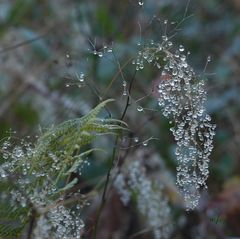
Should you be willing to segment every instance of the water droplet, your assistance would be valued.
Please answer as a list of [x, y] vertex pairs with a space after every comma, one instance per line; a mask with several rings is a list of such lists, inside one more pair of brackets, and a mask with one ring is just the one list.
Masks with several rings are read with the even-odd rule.
[[180, 57], [181, 61], [185, 61], [186, 59], [186, 55], [182, 54]]
[[179, 58], [179, 54], [180, 56], [178, 49], [175, 53], [175, 57], [178, 58]]
[[3, 155], [2, 155], [4, 159], [8, 159], [9, 156], [8, 153], [3, 153]]
[[2, 178], [6, 178], [7, 176], [5, 172], [3, 171], [2, 170], [0, 175]]
[[67, 84], [64, 86], [68, 87], [71, 85]]
[[139, 105], [137, 107], [137, 111], [140, 112], [144, 111], [143, 110], [143, 107]]
[[78, 79], [80, 82], [84, 82], [85, 75], [84, 74], [84, 73], [80, 73], [79, 77], [78, 75]]
[[174, 68], [172, 72], [173, 76], [176, 76], [178, 73], [177, 68]]
[[169, 47], [173, 45], [174, 44], [170, 41], [168, 41], [168, 45]]
[[144, 4], [143, 0], [139, 0], [138, 4], [141, 6], [145, 5]]
[[179, 47], [179, 51], [182, 52], [185, 50], [183, 46], [184, 45], [180, 45]]
[[134, 140], [135, 143], [138, 143], [139, 142], [139, 138], [137, 137], [135, 137]]
[[208, 56], [207, 59], [208, 62], [212, 61], [211, 60], [211, 56]]
[[144, 140], [146, 141], [143, 141], [142, 145], [143, 143], [143, 146], [147, 147], [145, 146], [148, 146], [148, 140]]
[[103, 53], [102, 52], [98, 52], [98, 56], [101, 57], [103, 56]]
[[125, 89], [123, 92], [123, 96], [127, 96], [127, 91]]
[[165, 35], [162, 36], [163, 41], [168, 41], [168, 37]]

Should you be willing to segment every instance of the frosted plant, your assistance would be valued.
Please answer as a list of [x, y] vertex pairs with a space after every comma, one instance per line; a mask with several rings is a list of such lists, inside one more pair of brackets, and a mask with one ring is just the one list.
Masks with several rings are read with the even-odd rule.
[[170, 210], [167, 199], [164, 196], [162, 191], [163, 187], [158, 181], [156, 186], [147, 176], [145, 172], [145, 169], [141, 161], [132, 161], [134, 162], [127, 163], [122, 170], [122, 172], [118, 174], [114, 182], [114, 185], [118, 192], [123, 203], [127, 205], [131, 198], [136, 198], [137, 206], [139, 211], [144, 217], [149, 227], [154, 233], [154, 238], [158, 239], [163, 238], [168, 238], [171, 232], [172, 228], [170, 222], [171, 221]]
[[[48, 157], [52, 160], [50, 170], [43, 166], [47, 161], [39, 162], [43, 164], [40, 171], [31, 170], [34, 166], [31, 160], [36, 154], [35, 148], [30, 144], [23, 141], [21, 146], [17, 146], [10, 150], [11, 144], [8, 140], [3, 144], [4, 157], [7, 161], [0, 166], [2, 184], [8, 180], [12, 180], [15, 184], [9, 186], [10, 192], [4, 196], [5, 198], [0, 197], [1, 203], [8, 201], [9, 205], [5, 210], [12, 210], [17, 214], [13, 217], [3, 210], [2, 218], [13, 222], [17, 220], [20, 230], [27, 222], [30, 214], [30, 222], [32, 220], [36, 225], [33, 232], [34, 238], [42, 239], [51, 237], [56, 239], [69, 238], [80, 238], [80, 229], [84, 227], [84, 224], [80, 218], [80, 207], [72, 209], [64, 206], [65, 205], [57, 206], [59, 204], [64, 204], [64, 197], [58, 195], [64, 192], [68, 197], [81, 199], [80, 191], [76, 192], [72, 195], [66, 192], [65, 190], [72, 187], [76, 181], [71, 182], [62, 189], [59, 189], [58, 184], [53, 182], [53, 178], [51, 176], [51, 171], [59, 172], [62, 165], [56, 166], [59, 159], [54, 153], [48, 153]], [[17, 218], [19, 209], [23, 209]], [[1, 234], [7, 229], [3, 228]], [[34, 215], [35, 219], [31, 219]]]
[[208, 167], [209, 161], [209, 157], [213, 148], [212, 144], [215, 133], [215, 125], [211, 124], [211, 118], [206, 112], [204, 104], [206, 100], [206, 93], [204, 87], [204, 82], [202, 78], [196, 75], [193, 69], [188, 65], [184, 47], [180, 46], [174, 53], [171, 49], [173, 44], [169, 41], [167, 36], [163, 36], [163, 41], [160, 43], [151, 42], [149, 47], [145, 47], [143, 50], [139, 51], [137, 59], [132, 64], [136, 64], [136, 70], [140, 70], [144, 68], [145, 61], [152, 64], [161, 70], [161, 75], [155, 83], [156, 85], [153, 90], [153, 95], [158, 99], [158, 103], [162, 110], [164, 116], [170, 119], [170, 123], [174, 125], [171, 129], [177, 144], [176, 155], [178, 164], [177, 171], [177, 184], [184, 198], [187, 210], [196, 208], [200, 197], [199, 189], [203, 187], [207, 187], [206, 183], [209, 173]]
[[57, 207], [52, 209], [47, 213], [43, 215], [41, 215], [37, 222], [37, 224], [34, 229], [33, 234], [35, 239], [46, 239], [52, 237], [50, 238], [57, 239], [66, 239], [73, 238], [80, 239], [81, 237], [81, 230], [84, 226], [84, 224], [80, 218], [76, 210], [71, 210], [63, 206], [59, 206]]
[[125, 181], [125, 178], [123, 174], [119, 173], [116, 177], [114, 181], [114, 187], [118, 190], [116, 191], [120, 192], [120, 198], [123, 204], [126, 205], [128, 204], [131, 198], [131, 194], [130, 191], [129, 191]]

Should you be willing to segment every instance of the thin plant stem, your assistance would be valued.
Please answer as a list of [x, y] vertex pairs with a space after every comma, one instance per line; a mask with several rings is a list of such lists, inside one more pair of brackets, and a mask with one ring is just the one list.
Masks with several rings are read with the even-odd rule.
[[[95, 239], [96, 239], [99, 222], [102, 211], [105, 205], [106, 200], [106, 196], [109, 183], [112, 169], [113, 169], [115, 157], [116, 157], [117, 147], [119, 139], [119, 135], [117, 135], [115, 139], [115, 141], [111, 159], [109, 168], [107, 174], [105, 183], [101, 200], [101, 203], [97, 213], [95, 226], [94, 229], [92, 238]], [[127, 110], [130, 105], [130, 94], [133, 84], [136, 74], [136, 69], [129, 85], [127, 101], [121, 117], [120, 120], [123, 120], [127, 112]]]

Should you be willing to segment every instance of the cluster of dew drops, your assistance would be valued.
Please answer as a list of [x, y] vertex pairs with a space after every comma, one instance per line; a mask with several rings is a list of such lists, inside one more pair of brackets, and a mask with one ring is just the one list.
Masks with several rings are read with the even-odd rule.
[[[41, 214], [41, 210], [44, 210], [45, 207], [54, 203], [51, 198], [54, 198], [58, 189], [55, 184], [52, 183], [53, 179], [44, 168], [44, 164], [40, 166], [41, 170], [34, 170], [31, 160], [34, 156], [36, 154], [34, 145], [29, 142], [30, 136], [20, 142], [19, 146], [14, 146], [11, 136], [2, 143], [1, 154], [3, 159], [0, 165], [0, 178], [2, 182], [5, 182], [14, 180], [16, 187], [11, 188], [9, 192], [1, 192], [0, 197], [0, 201], [8, 201], [13, 208], [18, 207], [26, 208], [30, 205], [34, 205], [35, 208], [39, 209], [40, 216], [35, 228], [34, 235], [38, 238], [48, 238], [50, 232], [53, 233], [52, 238], [68, 238], [74, 235], [74, 238], [80, 238], [79, 231], [84, 225], [80, 217], [83, 206], [88, 205], [88, 201], [85, 201], [78, 203], [72, 208], [61, 206], [54, 207], [50, 210]], [[59, 161], [58, 156], [49, 151], [48, 156], [52, 160], [50, 171], [56, 172], [61, 171], [57, 161]], [[78, 169], [77, 173], [81, 174], [82, 169], [85, 165], [89, 165], [88, 160], [83, 160], [83, 162]], [[68, 195], [70, 197], [81, 198], [81, 192], [77, 191]], [[40, 187], [34, 187], [35, 183], [40, 180], [44, 183]], [[59, 197], [58, 202], [64, 201], [64, 198]], [[19, 219], [25, 221], [24, 217], [20, 217]], [[43, 159], [39, 164], [44, 163]]]
[[[68, 88], [72, 86], [76, 86], [80, 88], [81, 88], [86, 85], [86, 81], [85, 83], [87, 77], [85, 73], [83, 72], [79, 72], [81, 73], [75, 73], [73, 77], [72, 77], [74, 81], [72, 82], [68, 82], [64, 85]], [[94, 50], [92, 51], [88, 50], [95, 56], [99, 56], [97, 57], [101, 58], [108, 53], [112, 53], [112, 47], [104, 45], [102, 49], [98, 50], [97, 51], [94, 45], [93, 46]], [[68, 52], [66, 55], [67, 60], [70, 60], [71, 58], [70, 54]]]
[[[161, 108], [164, 116], [167, 117], [174, 126], [170, 128], [176, 141], [176, 156], [178, 164], [177, 171], [177, 184], [184, 198], [187, 210], [194, 209], [198, 204], [200, 196], [200, 188], [207, 187], [206, 183], [209, 173], [208, 167], [209, 161], [209, 157], [213, 148], [213, 138], [215, 134], [216, 125], [211, 123], [211, 118], [206, 112], [205, 104], [206, 100], [206, 92], [204, 86], [204, 78], [196, 74], [192, 68], [187, 62], [190, 52], [185, 53], [184, 46], [180, 45], [177, 49], [173, 50], [173, 43], [163, 34], [161, 43], [152, 41], [145, 45], [143, 49], [139, 50], [137, 57], [133, 60], [132, 64], [136, 66], [136, 71], [143, 70], [145, 63], [151, 64], [159, 69], [160, 73], [157, 96], [158, 104]], [[144, 110], [140, 105], [137, 110], [140, 112]], [[206, 64], [212, 60], [209, 55]], [[204, 73], [207, 68], [205, 65]], [[162, 64], [159, 63], [161, 58]]]
[[159, 181], [157, 187], [154, 181], [147, 176], [146, 169], [144, 165], [143, 159], [137, 157], [137, 160], [130, 161], [126, 162], [118, 173], [114, 181], [114, 186], [120, 195], [120, 198], [124, 205], [128, 205], [131, 199], [131, 195], [134, 194], [138, 210], [144, 217], [148, 225], [152, 228], [155, 239], [164, 238], [168, 238], [172, 230], [172, 226], [168, 223], [171, 219], [169, 206], [167, 198], [164, 197], [163, 190], [163, 185]]

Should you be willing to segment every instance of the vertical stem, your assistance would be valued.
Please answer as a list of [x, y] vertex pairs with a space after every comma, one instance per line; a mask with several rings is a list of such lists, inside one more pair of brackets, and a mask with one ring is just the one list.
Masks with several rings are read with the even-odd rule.
[[[98, 226], [101, 214], [103, 209], [105, 205], [106, 199], [106, 195], [108, 187], [109, 181], [110, 181], [111, 171], [114, 165], [114, 161], [116, 154], [117, 144], [118, 146], [119, 135], [117, 135], [115, 141], [111, 159], [109, 168], [107, 174], [105, 183], [101, 200], [101, 203], [97, 213], [96, 220], [96, 221], [92, 238], [95, 239], [96, 239]], [[136, 69], [129, 85], [127, 101], [121, 117], [120, 120], [123, 120], [126, 114], [127, 110], [130, 105], [129, 100], [130, 102], [130, 95], [135, 77], [136, 75]]]
[[31, 210], [31, 214], [30, 218], [29, 225], [27, 233], [26, 239], [30, 239], [32, 238], [32, 234], [34, 226], [36, 219], [36, 213], [37, 215], [35, 208], [32, 208]]

